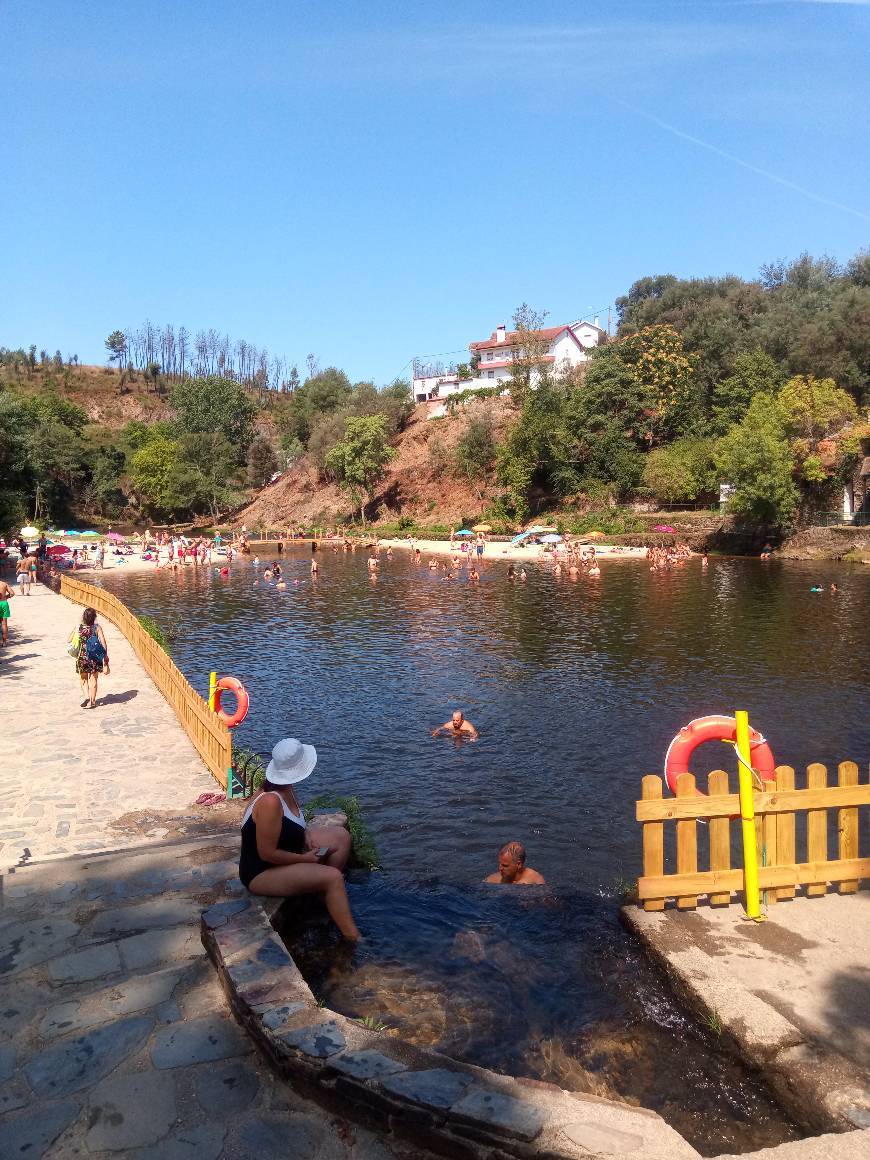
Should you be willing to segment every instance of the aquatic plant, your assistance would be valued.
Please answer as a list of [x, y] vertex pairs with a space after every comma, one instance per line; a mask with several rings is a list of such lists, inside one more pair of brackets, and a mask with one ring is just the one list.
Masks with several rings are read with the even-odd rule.
[[170, 651], [167, 637], [159, 623], [152, 617], [143, 614], [137, 616], [138, 622], [149, 636], [168, 654]]
[[353, 1020], [366, 1029], [378, 1032], [386, 1030], [389, 1024], [383, 1022], [372, 1016], [363, 1016]]
[[310, 800], [304, 807], [306, 819], [310, 819], [312, 815], [318, 812], [330, 810], [341, 810], [347, 817], [349, 830], [352, 837], [352, 858], [355, 865], [370, 870], [381, 869], [380, 859], [373, 834], [363, 819], [358, 799], [354, 796], [346, 796], [329, 793], [324, 793]]
[[721, 1018], [715, 1010], [711, 1009], [704, 1014], [704, 1023], [716, 1037], [721, 1037], [722, 1031], [722, 1025]]

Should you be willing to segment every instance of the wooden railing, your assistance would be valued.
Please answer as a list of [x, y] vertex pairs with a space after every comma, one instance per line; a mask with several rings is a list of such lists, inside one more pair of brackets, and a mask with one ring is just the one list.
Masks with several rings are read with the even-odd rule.
[[[826, 894], [828, 884], [839, 884], [840, 894], [857, 892], [860, 880], [870, 878], [870, 857], [859, 857], [859, 807], [870, 805], [870, 785], [858, 783], [858, 766], [851, 761], [839, 764], [837, 786], [829, 786], [826, 767], [817, 763], [808, 767], [806, 789], [795, 789], [794, 769], [782, 765], [775, 770], [775, 789], [754, 794], [759, 857], [759, 883], [768, 904], [795, 897], [797, 887], [804, 887], [808, 897]], [[643, 827], [643, 876], [638, 879], [638, 899], [646, 910], [664, 910], [666, 899], [675, 898], [678, 909], [696, 908], [700, 896], [707, 896], [712, 906], [729, 906], [733, 893], [743, 889], [743, 870], [731, 867], [731, 824], [739, 828], [740, 803], [738, 794], [728, 792], [728, 775], [718, 770], [708, 775], [708, 796], [697, 794], [694, 774], [688, 773], [677, 778], [677, 798], [663, 799], [663, 779], [651, 774], [642, 780], [642, 799], [636, 803], [636, 817]], [[676, 823], [675, 870], [665, 871], [665, 825], [669, 820]], [[698, 821], [707, 819], [709, 869], [698, 870]], [[828, 860], [828, 809], [837, 809], [838, 858]], [[805, 860], [797, 860], [796, 814], [806, 811]]]
[[230, 730], [208, 707], [207, 703], [193, 688], [168, 655], [144, 629], [130, 610], [112, 593], [74, 577], [62, 575], [60, 585], [61, 594], [76, 603], [91, 607], [111, 622], [122, 632], [158, 689], [174, 710], [181, 724], [205, 764], [220, 785], [225, 789], [232, 762], [232, 745]]

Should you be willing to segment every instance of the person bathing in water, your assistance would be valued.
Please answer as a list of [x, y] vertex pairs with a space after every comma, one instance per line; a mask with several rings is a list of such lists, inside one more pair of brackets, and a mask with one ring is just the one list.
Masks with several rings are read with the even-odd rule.
[[342, 872], [348, 860], [351, 848], [350, 834], [342, 827], [309, 828], [292, 787], [308, 777], [316, 766], [316, 749], [293, 738], [284, 738], [273, 747], [262, 788], [244, 814], [241, 827], [240, 880], [251, 893], [271, 897], [288, 897], [301, 894], [321, 894], [330, 915], [345, 938], [354, 941], [359, 940], [359, 933], [350, 909]]
[[453, 712], [451, 720], [436, 728], [430, 732], [433, 737], [446, 733], [455, 737], [466, 737], [475, 740], [479, 737], [479, 733], [472, 723], [464, 718], [464, 714], [460, 709]]
[[496, 884], [536, 885], [545, 883], [545, 878], [537, 871], [526, 865], [526, 852], [524, 847], [519, 841], [511, 841], [502, 847], [498, 856], [498, 871], [485, 879], [485, 883]]

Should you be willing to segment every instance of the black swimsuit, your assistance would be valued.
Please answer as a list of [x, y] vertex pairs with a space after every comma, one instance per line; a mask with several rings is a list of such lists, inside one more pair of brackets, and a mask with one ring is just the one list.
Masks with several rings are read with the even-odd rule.
[[[249, 887], [251, 881], [263, 871], [274, 868], [277, 864], [264, 861], [257, 852], [256, 825], [252, 812], [253, 802], [243, 821], [241, 828], [241, 848], [239, 864], [239, 877], [245, 887]], [[301, 854], [305, 852], [305, 842], [306, 828], [290, 815], [288, 805], [276, 794], [281, 801], [283, 812], [281, 830], [276, 848], [290, 853]]]

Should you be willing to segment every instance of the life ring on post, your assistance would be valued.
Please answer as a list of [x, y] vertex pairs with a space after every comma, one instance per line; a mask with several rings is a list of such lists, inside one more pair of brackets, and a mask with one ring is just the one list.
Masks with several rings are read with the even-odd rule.
[[[216, 682], [213, 699], [213, 710], [225, 724], [231, 728], [240, 725], [247, 715], [250, 701], [248, 693], [241, 681], [232, 677], [222, 677]], [[237, 703], [235, 712], [231, 715], [221, 707], [221, 697], [223, 692], [230, 692], [235, 696]]]
[[[712, 740], [736, 743], [736, 720], [731, 716], [709, 715], [692, 721], [682, 729], [669, 745], [665, 760], [664, 772], [668, 787], [675, 795], [677, 778], [682, 774], [689, 772], [689, 761], [695, 749], [703, 743]], [[763, 735], [755, 729], [750, 728], [750, 759], [753, 770], [757, 772], [763, 782], [774, 782], [775, 761], [770, 747]]]

